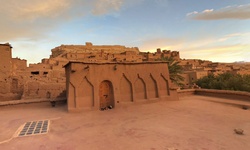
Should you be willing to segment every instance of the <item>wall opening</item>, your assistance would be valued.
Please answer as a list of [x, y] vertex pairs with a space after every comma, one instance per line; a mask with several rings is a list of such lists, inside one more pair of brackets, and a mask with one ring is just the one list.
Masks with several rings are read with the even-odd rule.
[[32, 71], [31, 74], [34, 75], [39, 75], [39, 71]]
[[99, 87], [99, 94], [100, 106], [100, 110], [104, 110], [110, 108], [114, 108], [114, 100], [113, 87], [111, 82], [106, 80], [102, 82], [101, 83]]

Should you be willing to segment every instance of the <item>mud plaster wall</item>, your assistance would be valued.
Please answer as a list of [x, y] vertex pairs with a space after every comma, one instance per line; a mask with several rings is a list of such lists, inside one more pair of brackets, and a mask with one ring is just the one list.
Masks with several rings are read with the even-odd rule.
[[195, 92], [196, 95], [201, 95], [206, 96], [217, 97], [231, 99], [235, 99], [237, 100], [248, 101], [249, 103], [250, 99], [250, 93], [248, 92], [239, 91], [223, 90], [206, 89], [196, 89]]
[[0, 45], [0, 65], [1, 63], [0, 68], [0, 78], [4, 78], [10, 76], [12, 68], [12, 61], [11, 63], [12, 56], [11, 47], [8, 45]]
[[65, 84], [63, 83], [42, 83], [34, 81], [30, 81], [25, 84], [24, 92], [22, 96], [22, 99], [42, 99], [40, 98], [49, 99], [64, 98], [65, 96]]
[[1, 44], [0, 47], [0, 78], [0, 92], [1, 94], [5, 94], [10, 92], [10, 87], [11, 77], [10, 79], [12, 68], [11, 57], [11, 46], [7, 44]]
[[198, 95], [214, 97], [224, 98], [229, 99], [233, 99], [243, 101], [250, 101], [250, 92], [238, 91], [224, 90], [208, 89], [186, 89], [184, 90], [178, 90], [177, 92], [179, 97], [182, 97], [194, 95]]
[[13, 72], [17, 70], [22, 70], [22, 71], [26, 69], [27, 67], [27, 60], [22, 60], [18, 58], [12, 58], [11, 62], [12, 60], [12, 66]]
[[86, 109], [99, 109], [100, 104], [99, 95], [99, 86], [103, 81], [107, 81], [111, 82], [113, 88], [114, 98], [115, 107], [121, 104], [126, 103], [130, 103], [140, 101], [144, 101], [152, 99], [176, 99], [172, 95], [169, 86], [169, 76], [168, 67], [167, 63], [112, 63], [99, 63], [101, 64], [93, 63], [89, 63], [71, 62], [65, 66], [66, 72], [66, 86], [68, 106], [68, 111], [78, 111]]

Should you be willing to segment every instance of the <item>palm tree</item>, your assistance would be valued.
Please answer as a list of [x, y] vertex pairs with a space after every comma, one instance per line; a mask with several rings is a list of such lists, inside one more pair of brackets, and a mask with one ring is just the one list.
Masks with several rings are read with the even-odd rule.
[[183, 73], [183, 70], [182, 66], [179, 65], [180, 61], [175, 60], [173, 57], [163, 57], [159, 59], [156, 59], [156, 61], [164, 61], [168, 62], [168, 66], [170, 77], [171, 82], [181, 87], [185, 84], [182, 83], [183, 80], [184, 82], [184, 77], [180, 75]]

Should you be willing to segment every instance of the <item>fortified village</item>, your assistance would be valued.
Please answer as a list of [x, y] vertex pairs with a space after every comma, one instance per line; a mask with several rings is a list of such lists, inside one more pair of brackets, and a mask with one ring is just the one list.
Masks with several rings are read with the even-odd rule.
[[50, 58], [43, 58], [39, 64], [30, 64], [27, 68], [27, 61], [19, 58], [12, 58], [12, 46], [8, 43], [4, 44], [0, 44], [0, 63], [0, 99], [3, 101], [9, 100], [32, 99], [64, 99], [68, 98], [68, 110], [75, 111], [92, 108], [100, 108], [109, 106], [113, 107], [126, 102], [142, 101], [145, 99], [162, 99], [160, 98], [174, 99], [176, 95], [176, 87], [170, 82], [167, 63], [155, 60], [167, 57], [171, 57], [180, 62], [184, 69], [183, 77], [185, 78], [184, 82], [185, 88], [190, 88], [195, 80], [208, 75], [209, 73], [216, 74], [227, 72], [231, 72], [241, 74], [250, 74], [250, 64], [224, 63], [214, 63], [210, 61], [206, 61], [193, 59], [180, 59], [179, 51], [174, 51], [157, 49], [155, 53], [142, 52], [136, 47], [129, 48], [124, 46], [114, 45], [104, 45], [96, 46], [88, 42], [84, 45], [62, 45], [51, 50]]

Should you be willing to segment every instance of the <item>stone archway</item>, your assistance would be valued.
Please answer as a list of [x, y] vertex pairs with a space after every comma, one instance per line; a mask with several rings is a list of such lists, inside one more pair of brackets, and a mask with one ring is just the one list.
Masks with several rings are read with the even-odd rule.
[[106, 80], [102, 82], [101, 83], [99, 87], [99, 94], [100, 104], [100, 108], [101, 110], [105, 109], [109, 107], [112, 107], [113, 109], [114, 105], [114, 96], [112, 83], [110, 81], [106, 81]]

